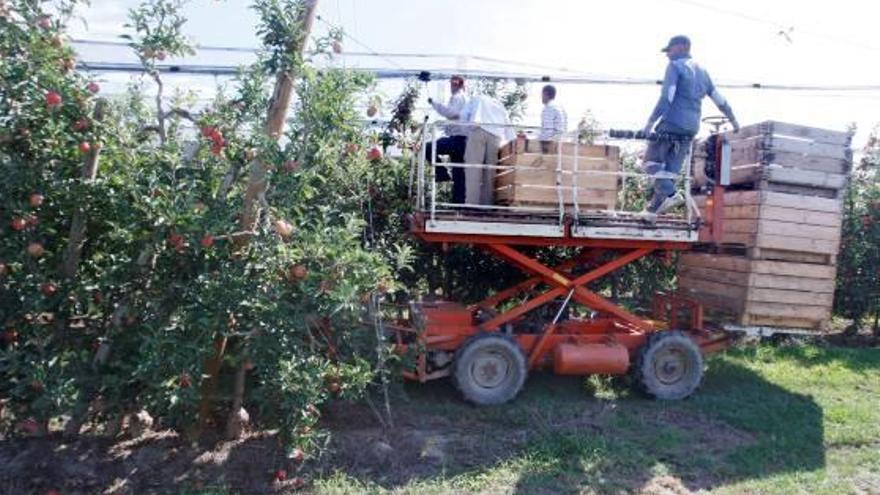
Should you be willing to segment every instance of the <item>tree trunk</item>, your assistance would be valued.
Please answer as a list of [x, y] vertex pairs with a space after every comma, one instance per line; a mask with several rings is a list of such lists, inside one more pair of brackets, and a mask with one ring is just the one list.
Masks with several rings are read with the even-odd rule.
[[[278, 74], [267, 118], [265, 132], [271, 138], [277, 140], [281, 137], [295, 86], [295, 74], [292, 70]], [[266, 165], [259, 157], [251, 163], [249, 180], [245, 195], [243, 211], [241, 218], [241, 226], [243, 231], [254, 231], [259, 218], [259, 206], [268, 186]], [[318, 0], [305, 0], [305, 4], [300, 21], [302, 26], [299, 38], [291, 44], [291, 53], [302, 54], [312, 27], [317, 7]]]
[[[87, 215], [83, 209], [77, 208], [73, 215], [68, 244], [63, 261], [61, 271], [65, 278], [75, 278], [81, 257], [82, 250], [86, 237]], [[82, 182], [86, 184], [94, 182], [96, 178], [101, 147], [96, 144], [88, 154], [82, 167], [81, 176]], [[107, 106], [107, 101], [102, 99], [97, 102], [93, 118], [97, 121], [103, 120]]]
[[[268, 187], [267, 166], [259, 156], [250, 163], [250, 170], [241, 217], [241, 230], [247, 232], [255, 231], [259, 220], [260, 206], [264, 201], [266, 191]], [[267, 117], [265, 131], [267, 136], [277, 141], [281, 137], [295, 86], [295, 67], [278, 74]], [[216, 354], [205, 364], [209, 377], [203, 385], [200, 409], [199, 432], [203, 429], [212, 407], [213, 397], [216, 391], [222, 359], [227, 343], [227, 338], [220, 334], [215, 341]], [[299, 55], [303, 53], [315, 18], [318, 0], [304, 0], [304, 7], [298, 20], [301, 26], [298, 38], [291, 41], [289, 53]], [[233, 415], [238, 414], [238, 410], [234, 410], [229, 413]], [[248, 240], [244, 237], [243, 242]]]
[[874, 336], [880, 338], [880, 310], [879, 310], [877, 311], [876, 311], [874, 316], [873, 331]]

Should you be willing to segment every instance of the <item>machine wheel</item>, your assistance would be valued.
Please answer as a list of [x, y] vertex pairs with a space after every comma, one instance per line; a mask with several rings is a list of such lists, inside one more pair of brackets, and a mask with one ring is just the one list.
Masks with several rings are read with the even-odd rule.
[[527, 374], [526, 357], [518, 344], [511, 338], [503, 335], [483, 333], [471, 338], [456, 352], [453, 375], [456, 386], [463, 395], [465, 399], [477, 405], [495, 405], [504, 403], [514, 398], [522, 390]]
[[704, 369], [702, 352], [693, 340], [679, 331], [665, 331], [651, 335], [638, 353], [633, 372], [637, 384], [647, 394], [661, 400], [681, 400], [691, 395], [701, 385]]

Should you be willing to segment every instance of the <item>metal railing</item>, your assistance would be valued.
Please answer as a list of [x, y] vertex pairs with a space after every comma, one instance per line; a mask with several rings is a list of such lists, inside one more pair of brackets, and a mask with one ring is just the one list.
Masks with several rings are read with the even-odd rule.
[[[452, 124], [459, 127], [480, 127], [480, 124], [443, 121], [428, 122], [423, 130], [417, 158], [417, 180], [415, 196], [415, 206], [417, 210], [426, 213], [431, 221], [436, 221], [438, 212], [469, 211], [530, 214], [542, 216], [550, 222], [553, 217], [562, 227], [567, 213], [572, 213], [571, 217], [576, 226], [583, 213], [604, 216], [614, 219], [636, 217], [636, 212], [618, 209], [620, 198], [615, 201], [613, 210], [590, 209], [582, 211], [579, 180], [591, 177], [617, 177], [624, 186], [628, 179], [649, 181], [659, 179], [684, 180], [685, 215], [681, 216], [670, 215], [664, 218], [684, 220], [689, 228], [695, 228], [695, 220], [700, 218], [699, 210], [691, 194], [692, 147], [688, 149], [681, 172], [673, 174], [663, 171], [653, 174], [638, 172], [581, 169], [583, 162], [606, 161], [606, 157], [581, 156], [581, 145], [577, 131], [563, 133], [550, 142], [551, 150], [555, 145], [555, 152], [546, 153], [543, 148], [535, 152], [556, 158], [555, 185], [521, 183], [517, 181], [516, 188], [556, 190], [557, 203], [553, 206], [514, 205], [459, 203], [438, 201], [438, 187], [436, 179], [436, 167], [443, 166], [449, 169], [468, 169], [491, 170], [496, 172], [517, 171], [547, 171], [547, 168], [523, 165], [439, 162], [437, 149], [438, 133], [439, 128]], [[662, 135], [645, 136], [641, 133], [608, 131], [600, 134], [598, 145], [610, 145], [616, 141], [662, 139]], [[513, 125], [491, 124], [496, 128], [507, 128], [521, 132], [541, 130], [536, 127]], [[431, 156], [426, 158], [424, 150], [428, 142], [432, 143]], [[565, 150], [573, 147], [573, 154], [566, 154]], [[570, 201], [567, 205], [566, 196], [570, 194]], [[565, 167], [566, 161], [570, 164], [570, 170]], [[522, 133], [513, 139], [522, 139]], [[518, 151], [514, 144], [513, 155]]]

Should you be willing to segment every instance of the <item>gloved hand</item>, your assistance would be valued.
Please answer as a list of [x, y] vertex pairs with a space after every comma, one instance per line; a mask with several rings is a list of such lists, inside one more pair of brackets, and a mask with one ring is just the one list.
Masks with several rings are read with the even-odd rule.
[[429, 104], [433, 105], [433, 99], [429, 97], [427, 100]]

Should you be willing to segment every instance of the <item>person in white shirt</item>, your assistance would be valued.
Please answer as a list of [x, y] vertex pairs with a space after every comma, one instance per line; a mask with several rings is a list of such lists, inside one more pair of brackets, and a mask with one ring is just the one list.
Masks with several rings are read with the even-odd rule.
[[[465, 82], [463, 76], [453, 75], [450, 79], [450, 88], [451, 94], [448, 104], [444, 105], [429, 98], [428, 101], [437, 113], [450, 121], [459, 121], [461, 112], [467, 103], [467, 97], [464, 90]], [[437, 155], [449, 155], [449, 163], [463, 163], [467, 139], [467, 128], [450, 124], [445, 129], [447, 136], [437, 139]], [[464, 203], [465, 178], [464, 169], [457, 167], [451, 167], [451, 178], [453, 182], [453, 203]], [[444, 166], [438, 166], [435, 170], [435, 179], [439, 182], [445, 182], [450, 180], [449, 170]], [[425, 148], [426, 160], [430, 163], [432, 155], [432, 143], [428, 142]]]
[[[480, 124], [475, 126], [470, 126], [464, 158], [466, 163], [470, 165], [479, 164], [494, 165], [498, 164], [498, 150], [503, 143], [514, 138], [514, 134], [510, 124], [508, 113], [503, 105], [491, 97], [480, 95], [471, 98], [463, 110], [461, 116], [461, 122]], [[487, 205], [492, 204], [494, 197], [494, 185], [495, 169], [465, 168], [465, 203], [472, 205]]]
[[542, 88], [542, 101], [544, 105], [541, 121], [541, 131], [539, 138], [542, 143], [542, 149], [544, 153], [556, 152], [551, 143], [560, 141], [562, 136], [567, 130], [567, 116], [565, 110], [555, 102], [556, 92], [556, 88], [552, 85], [547, 85]]

